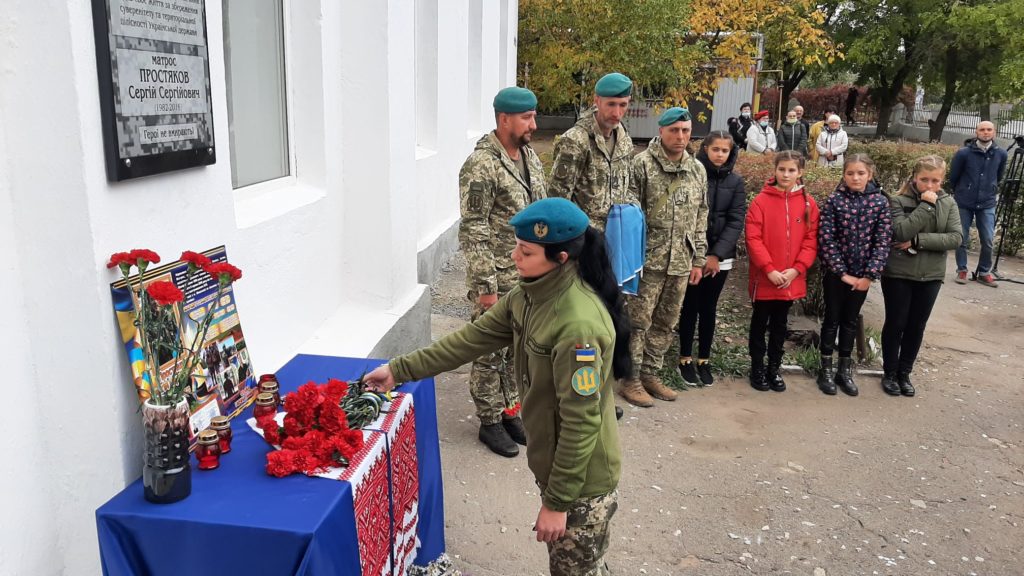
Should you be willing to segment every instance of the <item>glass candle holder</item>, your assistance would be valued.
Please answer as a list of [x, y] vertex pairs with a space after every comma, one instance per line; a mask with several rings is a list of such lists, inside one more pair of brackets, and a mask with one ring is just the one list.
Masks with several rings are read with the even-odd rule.
[[255, 403], [256, 405], [254, 409], [253, 416], [258, 419], [263, 416], [276, 414], [277, 410], [277, 404], [272, 393], [266, 392], [262, 392], [257, 395]]
[[281, 399], [279, 391], [279, 383], [275, 380], [267, 380], [259, 383], [259, 393], [270, 393], [274, 396], [275, 402], [275, 409], [281, 406]]
[[232, 432], [229, 419], [225, 416], [216, 416], [211, 419], [210, 428], [216, 432], [218, 436], [220, 449], [222, 455], [230, 452], [231, 448]]
[[268, 381], [278, 382], [276, 375], [271, 373], [272, 374], [264, 374], [259, 377], [258, 382], [261, 384]]
[[208, 428], [199, 433], [198, 438], [198, 444], [196, 450], [196, 456], [199, 463], [198, 468], [201, 470], [210, 470], [219, 467], [219, 458], [221, 454], [219, 439], [217, 432]]

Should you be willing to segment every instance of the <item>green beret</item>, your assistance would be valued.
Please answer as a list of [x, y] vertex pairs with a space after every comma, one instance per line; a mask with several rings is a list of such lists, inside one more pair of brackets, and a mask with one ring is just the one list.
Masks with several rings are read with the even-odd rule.
[[575, 203], [563, 198], [546, 198], [532, 203], [510, 219], [509, 223], [514, 227], [516, 237], [524, 241], [543, 244], [556, 244], [577, 238], [584, 233], [589, 225], [589, 218]]
[[595, 86], [595, 94], [602, 97], [626, 97], [630, 96], [632, 88], [632, 81], [625, 75], [616, 72], [608, 74], [599, 79]]
[[498, 92], [493, 101], [493, 107], [496, 112], [501, 113], [516, 114], [535, 110], [537, 105], [537, 99], [534, 93], [528, 89], [519, 87], [507, 87]]
[[680, 107], [672, 107], [663, 112], [658, 121], [659, 126], [665, 127], [680, 121], [687, 121], [691, 120], [691, 116], [687, 109]]

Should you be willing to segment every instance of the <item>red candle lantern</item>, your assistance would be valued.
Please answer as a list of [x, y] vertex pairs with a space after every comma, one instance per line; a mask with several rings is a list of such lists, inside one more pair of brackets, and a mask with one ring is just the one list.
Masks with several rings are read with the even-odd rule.
[[221, 454], [225, 454], [231, 451], [232, 432], [229, 419], [225, 416], [216, 416], [211, 419], [210, 428], [216, 432], [218, 436]]
[[277, 410], [277, 402], [276, 402], [273, 394], [268, 392], [260, 392], [256, 398], [253, 416], [258, 419], [263, 416], [276, 414]]
[[216, 431], [208, 428], [200, 432], [198, 436], [198, 444], [196, 450], [196, 456], [199, 463], [198, 468], [201, 470], [210, 470], [219, 467], [219, 459], [221, 452], [218, 435]]
[[279, 391], [279, 384], [276, 379], [272, 380], [266, 380], [259, 383], [259, 393], [270, 393], [273, 395], [275, 402], [275, 410], [281, 405], [281, 399]]

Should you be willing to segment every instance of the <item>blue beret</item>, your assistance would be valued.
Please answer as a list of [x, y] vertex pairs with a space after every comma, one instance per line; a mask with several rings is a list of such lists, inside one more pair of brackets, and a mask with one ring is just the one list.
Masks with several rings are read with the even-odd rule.
[[672, 107], [663, 112], [658, 121], [659, 126], [665, 127], [680, 121], [687, 121], [691, 120], [691, 116], [687, 109], [680, 107]]
[[630, 96], [632, 87], [632, 81], [625, 75], [616, 72], [608, 74], [599, 79], [595, 86], [595, 92], [598, 96], [605, 97], [626, 97]]
[[534, 93], [528, 89], [519, 87], [507, 87], [498, 92], [493, 101], [493, 107], [496, 112], [501, 113], [516, 114], [535, 110], [537, 105], [537, 99]]
[[543, 244], [556, 244], [577, 238], [584, 233], [589, 225], [589, 218], [575, 203], [563, 198], [546, 198], [532, 203], [510, 219], [509, 223], [514, 227], [516, 237], [524, 241]]

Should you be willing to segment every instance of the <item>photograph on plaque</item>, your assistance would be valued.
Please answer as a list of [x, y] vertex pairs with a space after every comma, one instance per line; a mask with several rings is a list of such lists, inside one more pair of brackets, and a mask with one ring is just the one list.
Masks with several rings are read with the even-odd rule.
[[[233, 417], [243, 411], [256, 397], [257, 383], [236, 307], [232, 286], [227, 286], [217, 299], [218, 280], [203, 272], [188, 274], [188, 262], [177, 261], [145, 272], [142, 284], [146, 286], [156, 281], [172, 281], [185, 295], [175, 315], [184, 315], [183, 329], [178, 336], [187, 348], [200, 335], [200, 324], [212, 306], [212, 319], [201, 344], [197, 348], [199, 360], [190, 376], [191, 384], [186, 394], [190, 412], [190, 440], [194, 446], [196, 433], [208, 427], [212, 417], [222, 415]], [[133, 380], [141, 402], [149, 398], [152, 380], [135, 321], [136, 301], [123, 278], [111, 284], [112, 299], [122, 341], [126, 350]], [[175, 368], [175, 358], [165, 351], [158, 355], [162, 381], [168, 383]], [[222, 246], [202, 253], [214, 263], [227, 261], [226, 249]], [[131, 282], [137, 286], [138, 278], [132, 275]]]
[[97, 63], [108, 177], [116, 181], [191, 167], [213, 164], [216, 159], [214, 140], [211, 89], [204, 0], [92, 0], [97, 52]]

